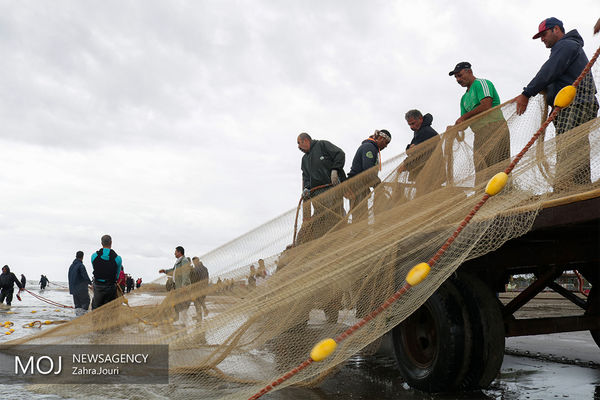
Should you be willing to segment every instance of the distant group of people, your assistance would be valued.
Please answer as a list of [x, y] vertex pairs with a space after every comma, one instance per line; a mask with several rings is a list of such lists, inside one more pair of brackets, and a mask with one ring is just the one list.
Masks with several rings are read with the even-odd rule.
[[248, 284], [248, 288], [252, 289], [256, 287], [257, 283], [257, 279], [267, 279], [267, 272], [265, 264], [264, 259], [258, 259], [258, 269], [253, 265], [250, 266], [250, 272], [247, 279]]
[[139, 278], [135, 281], [131, 275], [124, 272], [123, 266], [119, 274], [119, 278], [117, 282], [118, 288], [121, 291], [116, 294], [121, 295], [125, 293], [129, 293], [136, 288], [140, 288], [142, 280], [143, 279]]
[[[488, 112], [484, 117], [472, 120], [477, 116], [501, 104], [500, 97], [493, 83], [487, 79], [476, 78], [470, 62], [459, 62], [449, 74], [466, 90], [460, 101], [461, 114], [454, 125], [468, 124], [474, 134], [474, 165], [476, 173], [492, 165], [510, 158], [510, 135], [508, 126], [500, 109]], [[560, 89], [573, 83], [589, 61], [583, 50], [583, 40], [576, 29], [565, 33], [562, 21], [553, 17], [543, 20], [532, 39], [540, 38], [546, 47], [551, 49], [550, 56], [516, 100], [516, 111], [519, 116], [526, 111], [529, 98], [545, 91], [547, 104], [552, 107], [556, 95]], [[301, 133], [297, 138], [298, 148], [305, 153], [301, 161], [302, 179], [302, 194], [304, 199], [316, 196], [334, 187], [346, 178], [344, 171], [345, 157], [343, 150], [326, 140], [316, 140], [306, 133]], [[364, 200], [379, 182], [375, 166], [381, 164], [380, 153], [392, 141], [389, 130], [376, 130], [374, 134], [362, 142], [355, 154], [348, 178], [359, 176], [369, 170], [368, 176], [362, 177], [359, 184], [351, 185], [350, 206], [353, 215], [364, 215], [367, 205]], [[433, 144], [440, 142], [439, 135], [431, 125], [433, 118], [429, 113], [424, 115], [418, 110], [409, 110], [404, 117], [415, 136], [406, 148], [407, 158], [398, 168], [399, 172], [408, 171], [410, 180], [415, 182], [419, 192], [419, 172], [433, 151]], [[554, 122], [557, 136], [596, 117], [598, 112], [595, 83], [590, 72], [579, 86], [573, 103], [562, 111]], [[303, 210], [303, 218], [317, 220], [321, 227], [319, 232], [313, 232], [312, 238], [318, 237], [338, 222], [343, 215], [341, 194], [312, 201], [314, 215], [306, 205]], [[561, 173], [567, 176], [565, 185], [591, 183], [589, 156], [586, 165], [571, 173]], [[557, 172], [561, 169], [569, 151], [559, 149], [557, 160]], [[436, 177], [441, 177], [432, 186], [438, 188], [445, 178], [446, 171], [443, 165]], [[415, 162], [416, 148], [421, 148], [426, 141], [430, 149], [419, 152], [419, 162]], [[586, 137], [578, 147], [589, 153], [589, 141]], [[600, 24], [600, 19], [593, 30], [597, 34]], [[561, 183], [557, 182], [554, 190], [561, 190]]]
[[[17, 277], [10, 269], [11, 268], [7, 265], [2, 266], [2, 272], [0, 275], [0, 304], [5, 304], [11, 307], [14, 294], [14, 285], [16, 284], [19, 290], [15, 296], [20, 300], [20, 292], [25, 289], [27, 280], [24, 274], [20, 274], [20, 281]], [[40, 290], [44, 290], [49, 282], [48, 278], [42, 274], [39, 282], [40, 286]]]

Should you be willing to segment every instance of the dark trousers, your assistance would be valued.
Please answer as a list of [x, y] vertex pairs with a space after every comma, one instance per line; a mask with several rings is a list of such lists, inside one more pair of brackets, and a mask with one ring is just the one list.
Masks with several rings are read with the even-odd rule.
[[352, 223], [357, 222], [364, 218], [368, 218], [368, 201], [366, 200], [370, 195], [370, 191], [369, 187], [365, 187], [361, 188], [357, 188], [353, 192], [354, 197], [350, 199], [350, 203], [352, 214]]
[[[505, 120], [501, 120], [488, 123], [482, 127], [475, 128], [471, 127], [475, 135], [473, 148], [474, 156], [474, 162], [475, 172], [477, 173], [491, 166], [510, 158], [510, 135], [508, 126]], [[476, 178], [476, 185], [481, 183], [482, 177]], [[483, 179], [487, 183], [487, 178]], [[501, 170], [496, 171], [501, 173]]]
[[[596, 118], [598, 111], [598, 103], [594, 101], [587, 103], [582, 103], [574, 104], [560, 111], [554, 123], [557, 137], [557, 147], [556, 178], [554, 184], [554, 191], [560, 191], [567, 190], [574, 185], [587, 185], [591, 184], [590, 148], [589, 136], [586, 134], [576, 141], [567, 145], [571, 140], [567, 138], [563, 139], [560, 135], [584, 123]], [[573, 164], [573, 154], [584, 153], [583, 160], [576, 165]]]
[[332, 188], [323, 188], [312, 193], [311, 197], [311, 201], [314, 208], [314, 215], [312, 216], [313, 234], [313, 239], [316, 239], [322, 236], [340, 222], [344, 216], [343, 198], [341, 193], [336, 193]]
[[109, 284], [98, 282], [94, 282], [93, 286], [94, 288], [94, 294], [92, 302], [92, 310], [93, 310], [107, 303], [108, 303], [116, 298], [116, 283]]
[[90, 299], [88, 291], [86, 285], [86, 287], [78, 290], [74, 293], [72, 293], [74, 305], [74, 308], [81, 308], [87, 311], [89, 308], [90, 303]]
[[14, 287], [8, 288], [4, 288], [4, 287], [0, 289], [0, 303], [3, 303], [6, 298], [6, 304], [10, 306], [12, 302], [14, 290]]

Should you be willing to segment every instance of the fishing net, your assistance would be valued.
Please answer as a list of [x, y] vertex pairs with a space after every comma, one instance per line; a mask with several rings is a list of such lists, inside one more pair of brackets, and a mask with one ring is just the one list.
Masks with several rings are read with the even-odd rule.
[[[312, 347], [323, 338], [335, 337], [374, 310], [401, 287], [410, 268], [433, 257], [481, 198], [489, 178], [508, 167], [513, 157], [524, 147], [545, 120], [549, 109], [540, 95], [530, 99], [527, 114], [518, 116], [512, 100], [386, 161], [381, 168], [365, 172], [334, 187], [330, 187], [286, 213], [200, 257], [207, 267], [225, 272], [211, 278], [212, 284], [195, 283], [166, 293], [162, 280], [127, 295], [128, 304], [121, 298], [72, 321], [14, 343], [39, 344], [169, 344], [169, 385], [117, 386], [110, 393], [110, 398], [248, 398], [307, 359]], [[425, 281], [405, 292], [398, 300], [344, 339], [329, 359], [307, 366], [276, 387], [316, 384], [340, 364], [382, 336], [416, 310], [465, 260], [480, 256], [529, 231], [537, 214], [546, 201], [598, 189], [600, 166], [600, 119], [594, 117], [597, 107], [594, 80], [600, 79], [597, 66], [580, 83], [574, 103], [561, 111], [532, 148], [526, 152], [511, 173], [508, 184], [501, 193], [489, 199], [437, 261]], [[65, 394], [72, 399], [106, 395], [106, 387], [93, 385], [67, 386], [38, 386], [35, 390]], [[204, 296], [210, 314], [202, 318], [194, 307]]]

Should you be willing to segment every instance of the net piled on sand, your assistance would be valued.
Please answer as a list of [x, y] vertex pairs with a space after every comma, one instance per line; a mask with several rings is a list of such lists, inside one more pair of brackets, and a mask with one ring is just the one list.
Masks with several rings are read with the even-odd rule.
[[[381, 171], [371, 170], [328, 190], [279, 217], [201, 257], [205, 265], [227, 271], [219, 276], [223, 283], [204, 286], [199, 282], [167, 293], [157, 293], [155, 304], [137, 304], [141, 291], [127, 295], [129, 305], [119, 299], [95, 311], [63, 325], [17, 342], [31, 344], [117, 343], [128, 344], [170, 344], [170, 385], [141, 387], [116, 386], [107, 396], [105, 386], [38, 386], [42, 392], [61, 392], [75, 398], [93, 395], [115, 398], [247, 398], [306, 359], [313, 345], [325, 337], [334, 337], [376, 308], [401, 286], [408, 271], [416, 264], [430, 260], [482, 196], [487, 180], [510, 165], [509, 151], [513, 157], [527, 143], [548, 115], [541, 95], [531, 99], [527, 115], [517, 116], [514, 102], [508, 102], [458, 126], [384, 163]], [[333, 355], [320, 363], [315, 362], [278, 386], [316, 383], [332, 369], [390, 330], [417, 309], [465, 260], [485, 254], [529, 230], [544, 201], [597, 188], [600, 165], [600, 118], [586, 120], [586, 107], [572, 106], [560, 112], [556, 128], [552, 123], [536, 146], [526, 153], [511, 174], [509, 183], [500, 194], [488, 200], [432, 269], [427, 279], [404, 294], [400, 299], [340, 343]], [[596, 91], [591, 76], [583, 80], [574, 104], [592, 104]], [[188, 305], [206, 295], [210, 316], [197, 322], [195, 308]], [[251, 264], [257, 266], [257, 259], [264, 259], [267, 276], [248, 279]], [[178, 322], [174, 322], [175, 308], [184, 309]], [[596, 66], [592, 72], [599, 79]], [[294, 227], [298, 210], [298, 226]]]

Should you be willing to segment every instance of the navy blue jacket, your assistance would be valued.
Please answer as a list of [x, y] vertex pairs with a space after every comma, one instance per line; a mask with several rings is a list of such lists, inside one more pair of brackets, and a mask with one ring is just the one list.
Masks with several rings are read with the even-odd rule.
[[69, 290], [70, 294], [76, 294], [83, 290], [87, 290], [87, 285], [91, 284], [91, 281], [84, 266], [82, 261], [76, 258], [71, 265], [68, 272]]
[[523, 95], [530, 97], [536, 95], [546, 88], [546, 100], [549, 105], [553, 105], [554, 99], [559, 90], [568, 85], [571, 85], [579, 75], [589, 61], [583, 49], [583, 39], [575, 29], [566, 34], [554, 44], [551, 50], [549, 59], [544, 63], [538, 73], [527, 86], [523, 89]]
[[379, 149], [374, 141], [369, 139], [365, 139], [362, 143], [357, 150], [354, 156], [350, 172], [348, 174], [348, 179], [362, 172], [371, 168], [377, 164], [378, 160]]
[[337, 170], [340, 181], [345, 180], [345, 173], [343, 169], [345, 162], [345, 154], [340, 148], [325, 140], [311, 140], [311, 145], [308, 153], [302, 157], [301, 165], [303, 180], [303, 188], [311, 189], [315, 187], [331, 183], [331, 170]]
[[404, 163], [405, 167], [409, 172], [409, 180], [414, 181], [432, 154], [440, 139], [438, 133], [431, 126], [433, 119], [431, 114], [428, 113], [423, 116], [423, 121], [420, 128], [415, 132], [412, 141], [406, 146], [407, 151], [411, 145], [418, 145], [430, 139], [436, 137], [435, 141], [416, 149], [410, 154], [407, 153], [407, 157]]
[[423, 116], [423, 121], [420, 128], [415, 132], [412, 141], [406, 146], [407, 151], [411, 145], [416, 145], [421, 143], [439, 134], [431, 126], [433, 119], [431, 114], [428, 113]]

